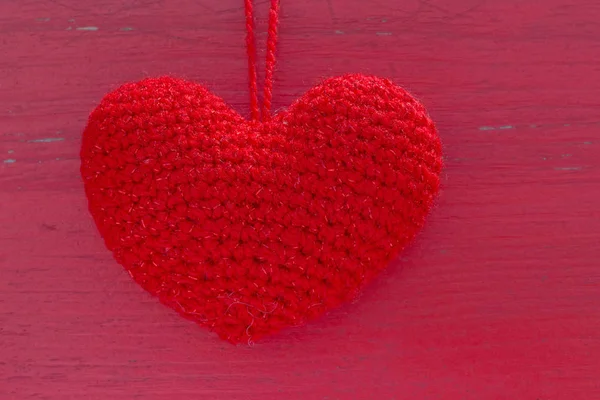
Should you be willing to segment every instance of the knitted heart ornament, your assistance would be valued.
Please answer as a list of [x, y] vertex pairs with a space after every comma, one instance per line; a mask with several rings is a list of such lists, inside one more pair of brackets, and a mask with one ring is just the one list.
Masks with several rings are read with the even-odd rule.
[[81, 170], [92, 216], [106, 244], [136, 282], [167, 305], [230, 342], [250, 342], [289, 326], [298, 326], [353, 298], [361, 287], [389, 264], [421, 228], [439, 187], [441, 148], [435, 127], [422, 105], [404, 90], [385, 79], [361, 75], [348, 75], [326, 80], [295, 101], [288, 109], [259, 120], [246, 120], [200, 84], [168, 77], [149, 79], [124, 85], [104, 98], [91, 115], [83, 135], [81, 154]]

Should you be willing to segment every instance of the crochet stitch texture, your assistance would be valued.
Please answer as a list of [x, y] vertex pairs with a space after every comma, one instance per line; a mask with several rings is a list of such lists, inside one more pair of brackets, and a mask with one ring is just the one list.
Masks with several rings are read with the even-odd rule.
[[155, 78], [127, 84], [105, 96], [88, 120], [81, 148], [81, 172], [92, 215], [108, 248], [139, 284], [165, 304], [232, 343], [254, 341], [288, 326], [300, 325], [353, 298], [366, 282], [387, 266], [421, 228], [438, 191], [442, 157], [440, 142], [434, 125], [423, 106], [407, 92], [386, 79], [356, 74], [327, 79], [307, 92], [292, 105], [264, 122], [248, 121], [198, 83], [167, 77]]

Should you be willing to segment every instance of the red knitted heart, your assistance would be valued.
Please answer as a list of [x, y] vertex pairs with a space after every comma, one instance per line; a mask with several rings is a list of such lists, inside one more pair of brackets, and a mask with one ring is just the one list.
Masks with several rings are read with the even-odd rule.
[[352, 298], [363, 284], [384, 268], [415, 235], [422, 225], [438, 190], [441, 165], [441, 146], [434, 126], [423, 106], [402, 89], [384, 79], [360, 75], [349, 75], [324, 81], [267, 122], [248, 122], [199, 84], [166, 77], [127, 84], [107, 95], [93, 112], [83, 136], [81, 170], [91, 212], [108, 248], [141, 286], [186, 317], [217, 332], [223, 338], [233, 342], [254, 340], [285, 327], [299, 325]]

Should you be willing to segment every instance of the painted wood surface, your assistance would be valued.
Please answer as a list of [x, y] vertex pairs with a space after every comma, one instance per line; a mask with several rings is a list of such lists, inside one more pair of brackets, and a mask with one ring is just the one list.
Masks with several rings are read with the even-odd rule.
[[[284, 107], [322, 77], [355, 71], [390, 77], [421, 98], [436, 121], [444, 143], [446, 162], [441, 197], [426, 227], [412, 246], [354, 302], [307, 326], [289, 330], [253, 347], [231, 346], [177, 316], [140, 290], [104, 247], [88, 213], [78, 170], [80, 137], [88, 114], [104, 93], [126, 81], [170, 73], [203, 82], [240, 112], [248, 114], [242, 0], [96, 0], [5, 0], [0, 3], [0, 399], [293, 399], [478, 399], [600, 400], [600, 68], [600, 2], [589, 0], [369, 0], [282, 0], [281, 36], [274, 99], [274, 107]], [[258, 1], [260, 48], [264, 48], [267, 2]]]

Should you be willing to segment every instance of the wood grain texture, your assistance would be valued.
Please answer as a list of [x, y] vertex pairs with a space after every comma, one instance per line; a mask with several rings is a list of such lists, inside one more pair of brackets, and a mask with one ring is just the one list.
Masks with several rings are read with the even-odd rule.
[[[600, 119], [598, 95], [600, 91], [600, 3], [592, 0], [501, 1], [469, 0], [282, 0], [281, 36], [273, 108], [285, 107], [322, 77], [349, 72], [371, 73], [392, 78], [421, 98], [437, 123], [444, 143], [446, 160], [441, 197], [426, 227], [414, 244], [355, 302], [306, 327], [291, 330], [251, 347], [228, 345], [165, 308], [140, 289], [104, 248], [88, 213], [78, 170], [80, 137], [88, 114], [104, 93], [126, 81], [169, 73], [203, 82], [246, 116], [248, 112], [242, 0], [175, 0], [5, 0], [0, 3], [0, 399], [288, 399], [292, 400], [333, 399], [505, 399], [558, 400], [600, 399]], [[259, 48], [264, 48], [267, 2], [257, 0]]]

